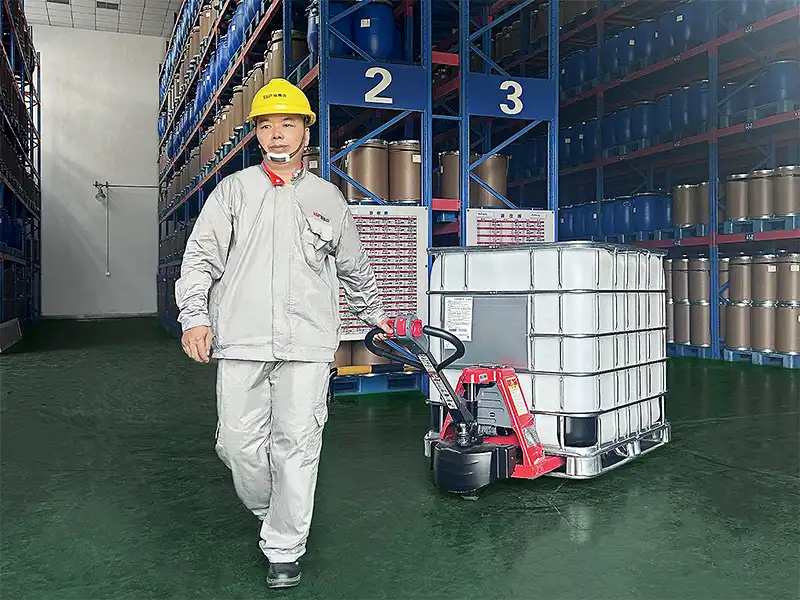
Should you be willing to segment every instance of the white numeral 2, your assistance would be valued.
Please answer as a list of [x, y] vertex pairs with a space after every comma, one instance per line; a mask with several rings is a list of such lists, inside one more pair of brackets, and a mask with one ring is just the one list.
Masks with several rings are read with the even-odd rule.
[[387, 69], [380, 67], [371, 67], [366, 71], [365, 76], [370, 78], [381, 77], [381, 81], [374, 87], [367, 92], [364, 97], [365, 101], [369, 102], [385, 104], [393, 104], [393, 98], [377, 96], [386, 89], [391, 83], [392, 79], [392, 75]]

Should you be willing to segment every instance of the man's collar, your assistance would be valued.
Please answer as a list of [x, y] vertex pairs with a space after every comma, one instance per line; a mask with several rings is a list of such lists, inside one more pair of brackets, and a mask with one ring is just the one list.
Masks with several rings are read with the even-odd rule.
[[[283, 178], [282, 178], [271, 170], [268, 165], [266, 160], [262, 161], [262, 166], [270, 179], [273, 186], [285, 185], [286, 183]], [[297, 180], [303, 172], [305, 167], [304, 162], [301, 161], [300, 167], [294, 171], [291, 177], [291, 181], [293, 182]]]

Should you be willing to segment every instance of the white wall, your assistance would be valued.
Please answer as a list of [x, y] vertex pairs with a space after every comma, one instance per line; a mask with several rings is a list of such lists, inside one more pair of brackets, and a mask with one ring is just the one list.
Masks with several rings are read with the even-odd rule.
[[109, 272], [107, 276], [106, 205], [96, 200], [95, 180], [115, 184], [154, 185], [158, 183], [157, 158], [158, 63], [163, 55], [164, 40], [160, 38], [35, 25], [34, 40], [41, 57], [42, 148], [42, 316], [100, 316], [153, 314], [157, 311], [155, 286], [158, 256], [157, 193], [155, 189], [111, 189], [109, 195]]

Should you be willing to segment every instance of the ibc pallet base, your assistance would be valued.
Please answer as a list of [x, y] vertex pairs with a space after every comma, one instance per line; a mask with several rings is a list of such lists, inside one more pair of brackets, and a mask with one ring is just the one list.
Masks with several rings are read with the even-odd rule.
[[755, 365], [768, 366], [774, 366], [792, 369], [800, 369], [800, 355], [795, 355], [754, 351], [740, 351], [723, 349], [723, 356], [725, 361], [738, 362], [749, 362]]
[[[617, 441], [611, 445], [605, 446], [590, 455], [582, 456], [569, 455], [562, 453], [557, 449], [545, 448], [546, 455], [563, 456], [566, 460], [563, 468], [546, 474], [545, 476], [568, 479], [593, 479], [624, 465], [669, 443], [671, 436], [671, 426], [667, 421], [657, 426], [630, 436], [625, 439]], [[426, 458], [431, 458], [433, 442], [439, 439], [439, 432], [429, 431], [424, 438], [424, 451]]]
[[[671, 425], [666, 422], [655, 427], [631, 436], [627, 439], [619, 441], [610, 446], [603, 447], [598, 452], [588, 456], [565, 456], [566, 462], [564, 468], [548, 473], [546, 476], [570, 479], [592, 479], [624, 465], [669, 443], [671, 435]], [[545, 449], [545, 453], [560, 456], [559, 452]]]

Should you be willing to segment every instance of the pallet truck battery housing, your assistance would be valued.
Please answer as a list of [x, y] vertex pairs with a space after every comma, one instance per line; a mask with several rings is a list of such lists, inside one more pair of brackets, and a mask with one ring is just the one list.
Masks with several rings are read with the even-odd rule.
[[[396, 351], [389, 352], [376, 345], [375, 336], [383, 334], [382, 330], [376, 328], [367, 333], [365, 347], [378, 356], [423, 369], [439, 392], [447, 409], [447, 414], [432, 449], [431, 460], [434, 484], [453, 493], [469, 495], [499, 480], [510, 478], [533, 479], [562, 467], [565, 461], [562, 457], [546, 456], [536, 431], [533, 416], [528, 408], [514, 368], [495, 366], [468, 367], [463, 370], [454, 389], [441, 374], [442, 370], [465, 355], [465, 348], [461, 340], [450, 332], [424, 324], [414, 316], [398, 316], [393, 323], [394, 335], [387, 336], [386, 344]], [[427, 336], [439, 337], [456, 348], [454, 354], [437, 364], [430, 353]]]

